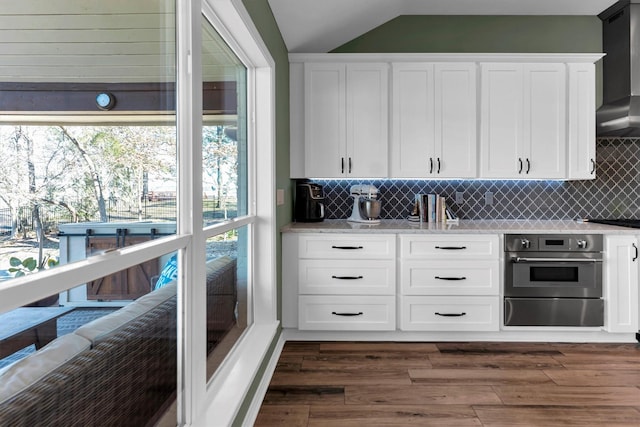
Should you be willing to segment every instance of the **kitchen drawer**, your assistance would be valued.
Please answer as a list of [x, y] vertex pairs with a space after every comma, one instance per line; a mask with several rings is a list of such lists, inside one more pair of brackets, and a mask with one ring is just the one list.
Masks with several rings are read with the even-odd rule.
[[395, 295], [396, 291], [395, 281], [396, 269], [394, 260], [307, 260], [299, 260], [298, 268], [299, 278], [298, 282], [300, 294], [336, 294], [343, 295], [347, 294], [358, 295]]
[[402, 295], [499, 295], [500, 264], [498, 260], [472, 260], [450, 261], [403, 260], [400, 264], [400, 278]]
[[477, 296], [473, 297], [449, 296], [401, 296], [401, 309], [400, 329], [407, 331], [499, 331], [499, 296]]
[[301, 234], [299, 237], [299, 258], [340, 259], [395, 259], [396, 250], [395, 235], [384, 235], [380, 234], [370, 235], [338, 234]]
[[499, 235], [445, 235], [438, 234], [421, 236], [411, 235], [400, 235], [400, 256], [404, 259], [431, 259], [435, 258], [442, 259], [499, 259]]
[[396, 300], [394, 296], [299, 296], [299, 318], [298, 329], [304, 330], [349, 331], [386, 331], [395, 330], [396, 318]]

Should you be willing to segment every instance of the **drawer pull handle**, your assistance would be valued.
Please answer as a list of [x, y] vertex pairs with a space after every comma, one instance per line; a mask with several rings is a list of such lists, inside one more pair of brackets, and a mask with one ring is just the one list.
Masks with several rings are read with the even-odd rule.
[[353, 313], [344, 313], [332, 312], [332, 315], [342, 316], [349, 317], [358, 316], [363, 315], [363, 312]]
[[446, 317], [461, 317], [466, 315], [466, 313], [465, 312], [459, 313], [440, 313], [436, 312], [435, 314], [439, 316]]
[[333, 249], [350, 250], [354, 250], [363, 249], [363, 246], [334, 246], [336, 245], [332, 246]]
[[363, 276], [337, 276], [333, 275], [331, 276], [333, 279], [346, 280], [354, 280], [363, 279]]
[[468, 248], [465, 246], [435, 246], [436, 249], [449, 250], [463, 250]]
[[466, 280], [466, 277], [445, 277], [435, 276], [435, 279], [441, 280], [454, 281]]

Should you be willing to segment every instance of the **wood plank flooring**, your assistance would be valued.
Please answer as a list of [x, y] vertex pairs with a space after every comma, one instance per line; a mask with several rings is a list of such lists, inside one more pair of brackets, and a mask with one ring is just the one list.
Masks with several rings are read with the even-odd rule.
[[494, 343], [286, 342], [255, 424], [261, 426], [480, 426], [640, 426], [640, 344]]

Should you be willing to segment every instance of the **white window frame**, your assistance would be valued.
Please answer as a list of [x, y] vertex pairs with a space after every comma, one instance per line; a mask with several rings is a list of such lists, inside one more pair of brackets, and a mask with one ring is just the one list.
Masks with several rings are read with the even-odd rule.
[[248, 215], [202, 229], [202, 206], [194, 199], [184, 208], [193, 208], [191, 216], [183, 226], [190, 228], [193, 237], [186, 252], [192, 254], [191, 268], [187, 270], [187, 283], [204, 283], [205, 242], [207, 238], [245, 226], [249, 229], [248, 285], [251, 293], [249, 309], [253, 320], [208, 384], [206, 382], [206, 361], [204, 321], [206, 309], [202, 292], [189, 287], [183, 288], [181, 306], [186, 314], [182, 327], [184, 348], [179, 361], [184, 380], [178, 406], [178, 424], [199, 426], [230, 425], [235, 419], [278, 331], [279, 323], [277, 319], [275, 179], [275, 63], [246, 10], [241, 0], [216, 0], [190, 1], [179, 1], [178, 14], [178, 100], [184, 111], [191, 111], [188, 116], [178, 116], [179, 136], [192, 142], [191, 148], [180, 154], [192, 157], [186, 176], [181, 176], [186, 187], [192, 189], [191, 195], [201, 194], [202, 163], [201, 152], [202, 141], [201, 58], [189, 52], [201, 52], [200, 20], [203, 14], [247, 68], [248, 208]]

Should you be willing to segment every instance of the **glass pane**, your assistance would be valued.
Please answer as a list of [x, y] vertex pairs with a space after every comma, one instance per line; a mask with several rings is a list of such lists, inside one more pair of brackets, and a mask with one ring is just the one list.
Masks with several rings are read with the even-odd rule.
[[[175, 0], [95, 2], [25, 0], [3, 4], [0, 14], [0, 62], [0, 158], [0, 280], [95, 256], [113, 249], [137, 244], [176, 233], [176, 141], [175, 108], [176, 91]], [[12, 348], [5, 351], [4, 338], [26, 338], [34, 364], [15, 362], [0, 373], [0, 425], [69, 425], [70, 414], [79, 425], [154, 425], [177, 395], [177, 360], [175, 284], [154, 290], [171, 255], [167, 255], [85, 284], [72, 283], [69, 290], [40, 303], [54, 307], [20, 307], [37, 309], [13, 323], [25, 333], [0, 334], [3, 351], [16, 355]], [[38, 378], [37, 384], [27, 390], [8, 390], [16, 376]], [[103, 315], [112, 321], [92, 325], [93, 334], [81, 334], [77, 327]], [[41, 311], [70, 310], [53, 321], [42, 321]], [[33, 371], [49, 362], [60, 363], [42, 377]], [[175, 426], [176, 414], [166, 415]], [[0, 329], [10, 324], [2, 319]]]
[[210, 378], [251, 321], [251, 315], [248, 302], [250, 295], [248, 284], [247, 255], [248, 228], [244, 227], [208, 239], [206, 243], [207, 267], [207, 378]]
[[[53, 265], [77, 260], [59, 252], [57, 232], [70, 233], [101, 229], [103, 224], [111, 224], [113, 230], [120, 229], [133, 235], [138, 222], [176, 222], [175, 41], [174, 1], [109, 2], [93, 3], [78, 11], [76, 3], [64, 1], [44, 6], [40, 1], [26, 0], [7, 5], [0, 14], [1, 31], [12, 36], [3, 38], [0, 73], [0, 153], [3, 163], [0, 173], [0, 281], [22, 274], [31, 274]], [[65, 225], [90, 224], [84, 225], [65, 230]]]
[[[175, 399], [177, 375], [177, 339], [176, 280], [167, 280], [156, 286], [161, 260], [153, 260], [98, 279], [82, 286], [96, 288], [113, 293], [125, 292], [127, 288], [146, 287], [145, 295], [134, 301], [88, 302], [83, 305], [57, 306], [65, 303], [67, 291], [54, 296], [52, 301], [41, 300], [0, 315], [0, 384], [0, 425], [68, 425], [70, 412], [81, 425], [148, 425], [148, 421], [160, 418]], [[152, 283], [147, 279], [152, 269], [156, 274]], [[25, 380], [27, 388], [15, 387]]]
[[203, 143], [203, 213], [205, 226], [247, 214], [247, 142], [246, 119], [246, 68], [207, 20], [203, 17]]

